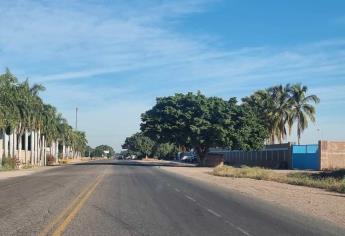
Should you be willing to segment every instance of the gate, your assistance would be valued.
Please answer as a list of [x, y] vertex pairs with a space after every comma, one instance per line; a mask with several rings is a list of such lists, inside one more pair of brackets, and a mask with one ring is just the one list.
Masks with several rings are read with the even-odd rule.
[[319, 150], [319, 146], [316, 144], [314, 145], [292, 145], [292, 168], [295, 169], [304, 169], [319, 170], [320, 168]]

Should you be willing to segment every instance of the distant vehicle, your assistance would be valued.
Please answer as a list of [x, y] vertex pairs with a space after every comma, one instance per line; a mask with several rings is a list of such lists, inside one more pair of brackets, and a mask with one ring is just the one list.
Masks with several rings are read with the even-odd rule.
[[183, 156], [181, 159], [182, 162], [190, 163], [194, 163], [198, 162], [198, 160], [196, 156], [191, 156], [185, 155], [187, 156]]

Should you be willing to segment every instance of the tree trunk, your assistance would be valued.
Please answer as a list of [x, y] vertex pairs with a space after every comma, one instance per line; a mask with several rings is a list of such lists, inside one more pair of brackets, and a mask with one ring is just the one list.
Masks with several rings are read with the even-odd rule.
[[36, 146], [36, 162], [39, 166], [40, 163], [39, 160], [40, 162], [39, 151], [39, 134], [38, 132], [40, 131], [35, 132], [36, 134], [36, 144], [35, 142]]
[[17, 147], [18, 145], [17, 150], [17, 156], [19, 159], [20, 160], [21, 160], [20, 153], [21, 153], [22, 145], [22, 134], [23, 133], [19, 132], [16, 139], [17, 141]]
[[28, 133], [25, 129], [25, 155], [24, 153], [25, 158], [25, 162], [27, 165], [27, 159], [28, 145]]
[[66, 158], [65, 157], [65, 143], [63, 140], [62, 147], [62, 159]]
[[37, 133], [38, 132], [34, 131], [34, 146], [33, 144], [34, 150], [33, 149], [34, 154], [34, 165], [38, 164], [37, 163]]
[[297, 126], [298, 124], [297, 129], [297, 133], [298, 141], [298, 145], [300, 145], [300, 141], [301, 137], [300, 139], [301, 135], [300, 126], [300, 122], [298, 119], [298, 123]]
[[30, 161], [31, 165], [34, 165], [34, 145], [35, 147], [34, 142], [34, 131], [31, 131], [31, 138], [30, 136], [31, 140], [31, 143], [30, 148], [31, 152], [30, 157]]
[[9, 135], [9, 156], [12, 157], [13, 157], [13, 133]]
[[15, 128], [13, 135], [13, 143], [14, 147], [13, 148], [13, 157], [15, 157], [19, 158], [17, 155], [17, 131]]
[[205, 166], [206, 162], [206, 156], [208, 152], [208, 148], [204, 147], [204, 148], [199, 147], [195, 149], [197, 150], [196, 151], [200, 161], [199, 165], [201, 166]]
[[56, 158], [59, 159], [59, 153], [58, 144], [59, 146], [58, 140], [56, 140], [55, 147]]
[[42, 135], [41, 151], [41, 155], [43, 160], [42, 161], [43, 166], [46, 166], [47, 165], [45, 151], [45, 147], [46, 143], [45, 141], [45, 137], [46, 136]]
[[3, 137], [2, 142], [3, 140], [2, 154], [1, 152], [0, 161], [0, 166], [2, 166], [2, 158], [7, 156], [6, 152], [7, 150], [7, 140], [6, 136], [7, 136], [4, 129], [2, 131]]
[[41, 133], [40, 128], [37, 133], [37, 148], [38, 164], [41, 165], [42, 165], [42, 158], [41, 154], [42, 146]]
[[4, 144], [3, 142], [4, 148], [3, 146], [4, 154], [2, 154], [6, 157], [10, 156], [8, 154], [8, 141], [9, 137], [6, 133], [4, 129], [3, 131], [4, 136], [3, 140]]
[[2, 166], [2, 158], [4, 155], [4, 133], [2, 130], [2, 149], [0, 151], [0, 166]]

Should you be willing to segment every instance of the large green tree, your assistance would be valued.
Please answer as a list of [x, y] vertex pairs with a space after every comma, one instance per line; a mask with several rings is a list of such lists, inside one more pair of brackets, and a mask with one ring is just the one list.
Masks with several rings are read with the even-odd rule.
[[115, 151], [114, 150], [111, 146], [105, 145], [100, 145], [96, 147], [95, 146], [94, 152], [92, 154], [93, 157], [101, 157], [106, 154], [103, 152], [105, 151], [109, 151], [108, 155], [107, 153], [106, 156], [109, 158], [115, 155]]
[[262, 149], [264, 145], [264, 141], [269, 137], [269, 133], [263, 122], [256, 114], [256, 113], [247, 107], [242, 105], [240, 106], [236, 106], [232, 105], [234, 113], [233, 118], [235, 123], [234, 127], [236, 136], [234, 139], [232, 149], [239, 150], [257, 150]]
[[123, 149], [126, 149], [132, 153], [133, 153], [139, 156], [143, 156], [146, 157], [152, 155], [154, 150], [155, 142], [150, 139], [150, 138], [146, 136], [142, 133], [139, 132], [129, 137], [127, 137], [123, 145], [122, 146]]
[[235, 132], [234, 127], [235, 123], [232, 118], [233, 112], [229, 103], [220, 98], [214, 97], [206, 97], [199, 92], [196, 94], [191, 93], [183, 94], [176, 94], [173, 96], [158, 98], [155, 106], [151, 109], [142, 115], [142, 119], [141, 130], [148, 136], [158, 143], [172, 143], [189, 148], [193, 148], [197, 153], [200, 159], [201, 164], [203, 165], [207, 153], [210, 147], [232, 147]]
[[154, 156], [158, 158], [159, 159], [172, 159], [176, 156], [178, 152], [178, 148], [174, 144], [170, 143], [156, 143], [156, 144], [153, 149]]

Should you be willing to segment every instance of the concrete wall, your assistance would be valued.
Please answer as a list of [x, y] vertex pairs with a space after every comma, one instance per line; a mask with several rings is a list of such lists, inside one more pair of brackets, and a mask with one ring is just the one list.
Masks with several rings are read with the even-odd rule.
[[320, 155], [320, 168], [321, 170], [332, 169], [336, 169], [345, 168], [345, 142], [327, 141], [319, 141]]

